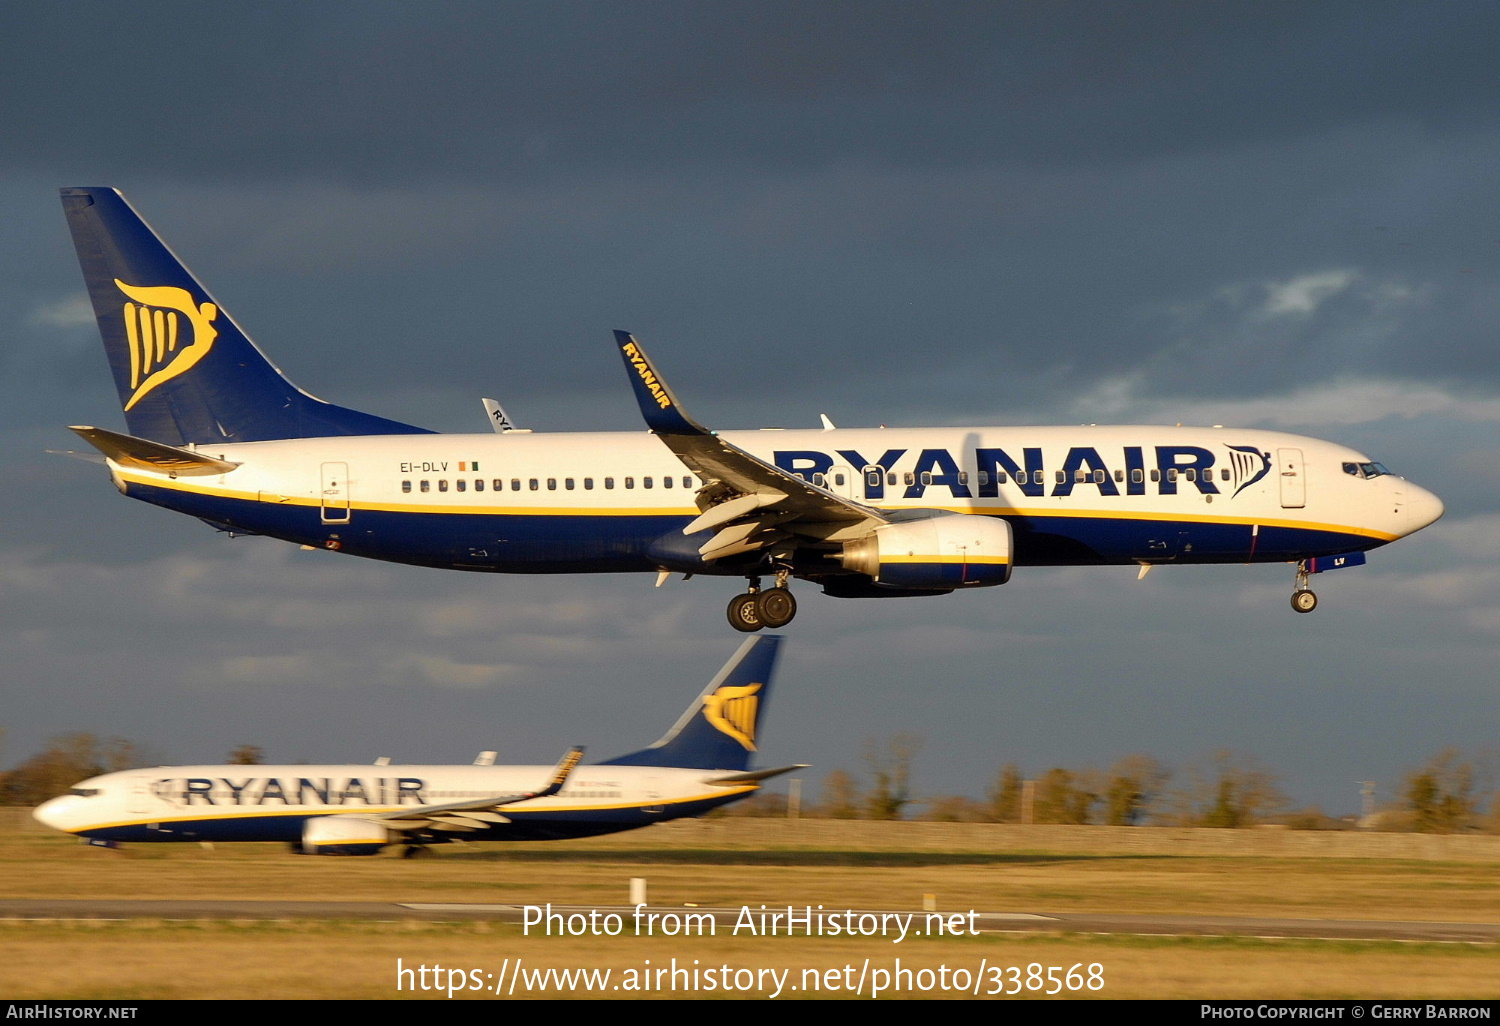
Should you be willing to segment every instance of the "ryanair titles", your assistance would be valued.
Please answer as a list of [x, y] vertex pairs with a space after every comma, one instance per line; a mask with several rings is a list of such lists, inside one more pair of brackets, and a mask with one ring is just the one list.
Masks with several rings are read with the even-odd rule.
[[426, 782], [418, 778], [355, 777], [271, 778], [248, 777], [238, 780], [226, 777], [214, 778], [171, 778], [154, 781], [150, 788], [155, 796], [178, 805], [247, 806], [281, 805], [286, 806], [384, 806], [426, 803], [421, 794]]
[[[1160, 445], [1152, 446], [1124, 446], [1106, 456], [1093, 446], [1071, 446], [1060, 462], [1045, 459], [1042, 447], [975, 448], [970, 459], [963, 462], [948, 449], [934, 448], [918, 450], [890, 449], [877, 456], [850, 449], [829, 453], [813, 450], [783, 450], [773, 453], [777, 468], [819, 483], [838, 464], [863, 478], [865, 499], [882, 499], [891, 488], [893, 497], [923, 499], [928, 488], [946, 488], [953, 498], [999, 497], [1001, 484], [1010, 483], [1025, 496], [1067, 496], [1089, 488], [1100, 496], [1177, 495], [1180, 488], [1206, 495], [1237, 495], [1266, 476], [1271, 467], [1271, 456], [1253, 446], [1224, 446], [1221, 452], [1195, 445]], [[910, 469], [896, 470], [910, 461]]]
[[660, 408], [665, 409], [672, 405], [671, 401], [646, 358], [634, 341], [629, 341], [621, 349]]

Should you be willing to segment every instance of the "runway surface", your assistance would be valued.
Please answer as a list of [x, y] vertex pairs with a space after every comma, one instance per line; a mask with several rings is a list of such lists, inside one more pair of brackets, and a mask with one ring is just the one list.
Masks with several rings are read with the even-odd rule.
[[[1104, 913], [976, 912], [972, 922], [980, 932], [1351, 939], [1500, 943], [1500, 923], [1463, 923], [1228, 917], [1181, 915], [1119, 915]], [[479, 920], [522, 924], [526, 906], [510, 904], [462, 904], [357, 902], [56, 899], [0, 900], [0, 918], [23, 920], [284, 920], [469, 922]], [[712, 914], [721, 931], [728, 932], [744, 913], [741, 908], [704, 908], [677, 906], [648, 906], [642, 914]], [[563, 916], [616, 913], [629, 925], [636, 909], [629, 906], [551, 906], [550, 911]], [[842, 919], [848, 915], [914, 915], [918, 930], [926, 914], [916, 910], [862, 910], [824, 909], [822, 914]], [[770, 906], [767, 911], [785, 911], [785, 906]], [[750, 911], [758, 916], [762, 906], [754, 905]], [[966, 910], [945, 909], [944, 916]], [[800, 916], [805, 906], [792, 906]]]

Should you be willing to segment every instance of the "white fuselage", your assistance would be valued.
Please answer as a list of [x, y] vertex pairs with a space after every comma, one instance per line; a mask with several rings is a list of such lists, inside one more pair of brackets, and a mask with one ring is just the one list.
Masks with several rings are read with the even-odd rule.
[[[122, 771], [92, 778], [36, 808], [35, 817], [48, 826], [84, 837], [110, 841], [299, 841], [307, 820], [331, 816], [372, 817], [489, 798], [510, 798], [540, 791], [555, 770], [547, 766], [293, 765], [223, 765], [219, 766], [169, 766]], [[713, 784], [706, 782], [732, 772], [643, 766], [597, 765], [577, 767], [560, 793], [503, 805], [501, 820], [468, 835], [477, 840], [538, 839], [606, 833], [694, 815], [756, 791], [755, 783]]]
[[[724, 432], [723, 438], [778, 467], [880, 511], [932, 510], [1004, 518], [1015, 533], [1015, 565], [1284, 561], [1375, 548], [1428, 525], [1443, 512], [1437, 497], [1397, 476], [1360, 469], [1376, 467], [1366, 455], [1336, 443], [1276, 432], [1229, 428], [1081, 426]], [[745, 570], [733, 561], [704, 561], [697, 553], [702, 537], [684, 538], [680, 528], [699, 513], [693, 496], [700, 483], [654, 435], [641, 433], [613, 433], [352, 436], [189, 447], [240, 466], [224, 474], [180, 477], [111, 464], [117, 483], [127, 494], [203, 518], [219, 526], [386, 560], [480, 571], [537, 573], [669, 570], [740, 575]], [[798, 554], [797, 576], [843, 572], [823, 551]]]

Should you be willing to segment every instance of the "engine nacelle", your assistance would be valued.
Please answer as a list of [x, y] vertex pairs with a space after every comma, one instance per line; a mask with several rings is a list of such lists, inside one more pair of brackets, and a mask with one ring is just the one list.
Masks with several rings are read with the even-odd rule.
[[394, 839], [389, 828], [375, 820], [351, 816], [330, 815], [309, 819], [304, 825], [302, 847], [305, 854], [351, 856], [376, 854]]
[[867, 575], [879, 585], [894, 588], [941, 591], [978, 586], [997, 586], [1010, 578], [1013, 548], [1011, 526], [1004, 520], [981, 515], [941, 514], [923, 519], [902, 521], [881, 526], [868, 536], [845, 543], [841, 559], [846, 568]]

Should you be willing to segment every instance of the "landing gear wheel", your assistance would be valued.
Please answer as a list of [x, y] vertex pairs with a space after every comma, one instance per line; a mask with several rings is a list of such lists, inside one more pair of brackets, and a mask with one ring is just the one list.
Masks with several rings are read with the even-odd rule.
[[751, 633], [761, 630], [766, 624], [762, 622], [760, 606], [761, 594], [753, 592], [736, 595], [730, 602], [727, 608], [728, 621], [733, 628], [742, 632]]
[[1316, 594], [1309, 590], [1300, 590], [1293, 593], [1291, 600], [1292, 608], [1299, 613], [1310, 613], [1316, 608], [1318, 601]]
[[796, 602], [790, 591], [782, 587], [775, 587], [767, 591], [762, 592], [757, 596], [759, 617], [763, 626], [775, 629], [782, 627], [791, 622], [796, 614]]
[[433, 857], [433, 852], [426, 845], [407, 845], [404, 849], [401, 857], [404, 859], [423, 859]]

